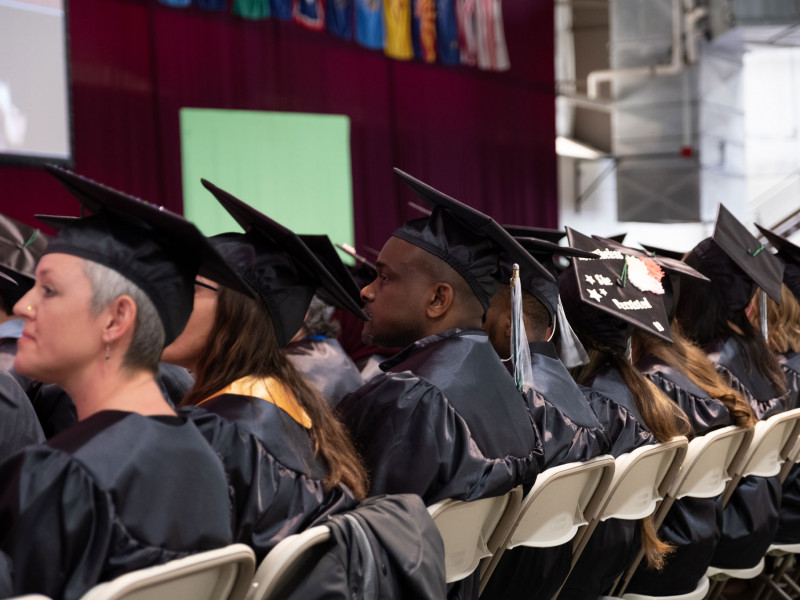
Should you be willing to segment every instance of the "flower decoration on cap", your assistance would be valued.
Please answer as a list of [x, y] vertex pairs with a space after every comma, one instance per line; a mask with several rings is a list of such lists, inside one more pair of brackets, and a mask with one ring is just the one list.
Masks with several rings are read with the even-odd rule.
[[660, 295], [665, 293], [661, 282], [665, 274], [661, 267], [651, 259], [646, 257], [640, 257], [626, 256], [627, 275], [628, 281], [638, 289], [642, 291], [651, 292]]

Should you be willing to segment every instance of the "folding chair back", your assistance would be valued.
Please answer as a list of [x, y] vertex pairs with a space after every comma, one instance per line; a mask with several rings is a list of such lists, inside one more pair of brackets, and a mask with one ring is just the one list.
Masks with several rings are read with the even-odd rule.
[[[713, 498], [723, 493], [744, 458], [754, 430], [732, 426], [728, 426], [694, 438], [688, 445], [687, 453], [671, 486], [654, 517], [654, 524], [657, 529], [664, 521], [668, 512], [675, 500], [684, 497]], [[645, 554], [641, 548], [621, 580], [621, 585], [613, 590], [612, 595], [622, 596]]]
[[480, 499], [468, 502], [446, 499], [428, 507], [428, 511], [443, 539], [445, 552], [445, 570], [447, 583], [461, 580], [473, 572], [478, 566], [481, 559], [488, 557], [491, 553], [488, 543], [498, 523], [507, 511], [517, 512], [522, 493], [519, 487], [503, 496]]
[[310, 528], [300, 533], [288, 536], [282, 540], [269, 552], [260, 565], [253, 578], [246, 600], [267, 600], [284, 597], [294, 589], [299, 580], [319, 559], [326, 550], [326, 542], [332, 537], [329, 527], [323, 525]]
[[558, 546], [573, 539], [578, 530], [592, 519], [613, 477], [615, 460], [611, 455], [595, 457], [589, 461], [565, 464], [548, 469], [539, 474], [533, 487], [510, 519], [501, 521], [496, 528], [489, 545], [494, 554], [481, 565], [480, 593], [482, 592], [505, 550], [519, 546], [540, 547], [551, 547]]
[[94, 587], [82, 596], [81, 600], [243, 600], [248, 591], [255, 567], [255, 556], [250, 548], [242, 544], [235, 544], [226, 547], [193, 555], [164, 564], [131, 572]]
[[680, 436], [666, 442], [640, 447], [615, 459], [615, 471], [608, 491], [596, 516], [589, 525], [583, 528], [576, 537], [576, 544], [572, 565], [576, 563], [598, 523], [613, 518], [628, 520], [637, 520], [651, 515], [672, 484], [687, 451], [688, 441], [685, 437]]
[[739, 482], [743, 477], [752, 476], [769, 477], [780, 474], [784, 463], [790, 455], [796, 444], [800, 419], [800, 408], [774, 415], [756, 424], [750, 446], [734, 478], [728, 483], [723, 498], [723, 503], [727, 503]]

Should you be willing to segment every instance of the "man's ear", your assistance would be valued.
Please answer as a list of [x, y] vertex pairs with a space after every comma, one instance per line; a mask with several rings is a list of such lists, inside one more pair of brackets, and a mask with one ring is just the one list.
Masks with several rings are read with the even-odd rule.
[[137, 306], [131, 296], [127, 295], [121, 295], [112, 302], [106, 309], [106, 321], [103, 333], [103, 341], [107, 343], [111, 343], [121, 338], [128, 332], [132, 332], [135, 326], [137, 310]]
[[443, 282], [436, 282], [432, 288], [429, 302], [426, 311], [428, 318], [435, 319], [442, 317], [450, 310], [454, 302], [454, 289], [449, 283]]

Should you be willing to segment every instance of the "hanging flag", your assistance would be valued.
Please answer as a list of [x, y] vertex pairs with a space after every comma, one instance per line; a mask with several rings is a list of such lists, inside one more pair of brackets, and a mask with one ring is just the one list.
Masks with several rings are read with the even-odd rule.
[[324, 29], [325, 25], [325, 4], [324, 0], [293, 0], [292, 15], [293, 21], [313, 31], [320, 31]]
[[407, 60], [414, 57], [414, 53], [411, 38], [411, 0], [384, 0], [384, 6], [386, 33], [386, 40], [384, 50], [387, 57], [400, 60]]
[[458, 39], [461, 64], [468, 66], [473, 66], [477, 65], [477, 38], [478, 34], [477, 19], [477, 0], [456, 0], [456, 14], [458, 29]]
[[375, 49], [382, 49], [384, 46], [384, 25], [383, 0], [355, 0], [355, 25], [356, 41], [360, 44], [368, 48]]
[[291, 20], [292, 16], [292, 0], [270, 0], [270, 9], [272, 17], [285, 21]]
[[413, 0], [412, 21], [411, 28], [414, 53], [415, 57], [426, 62], [435, 62], [436, 58], [436, 9], [435, 0]]
[[328, 31], [335, 36], [343, 39], [350, 40], [353, 38], [353, 4], [352, 0], [327, 0], [326, 5], [326, 26]]
[[237, 15], [246, 19], [256, 20], [270, 17], [270, 9], [269, 0], [234, 0], [233, 5], [232, 12]]
[[456, 14], [455, 0], [436, 0], [436, 35], [438, 56], [441, 63], [448, 65], [456, 65], [460, 64], [460, 56], [458, 36], [458, 28]]
[[505, 40], [500, 0], [476, 0], [477, 4], [478, 54], [478, 66], [482, 69], [489, 70], [502, 71], [510, 68], [510, 62]]

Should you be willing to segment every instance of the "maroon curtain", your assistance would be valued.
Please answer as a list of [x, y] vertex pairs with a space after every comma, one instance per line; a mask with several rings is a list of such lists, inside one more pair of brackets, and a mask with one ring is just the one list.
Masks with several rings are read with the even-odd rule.
[[[502, 73], [389, 60], [377, 52], [278, 20], [249, 22], [228, 14], [165, 7], [152, 0], [70, 0], [69, 11], [75, 170], [109, 185], [180, 212], [182, 204], [178, 109], [193, 107], [347, 114], [351, 120], [351, 145], [356, 243], [378, 248], [402, 221], [419, 215], [405, 205], [412, 197], [392, 175], [392, 166], [399, 167], [505, 223], [550, 226], [557, 225], [556, 160], [554, 151], [553, 0], [503, 0], [506, 37], [513, 69]], [[77, 203], [40, 169], [0, 166], [1, 212], [32, 224], [35, 212], [77, 214]]]

